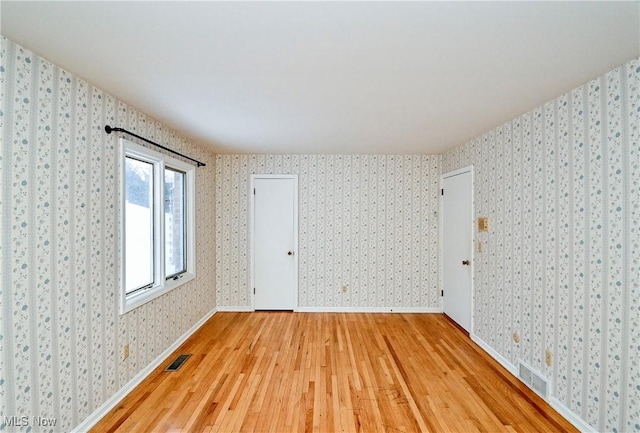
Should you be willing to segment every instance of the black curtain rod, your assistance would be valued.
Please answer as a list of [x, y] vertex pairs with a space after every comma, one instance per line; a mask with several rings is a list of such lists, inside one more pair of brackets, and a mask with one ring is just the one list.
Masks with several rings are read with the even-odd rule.
[[196, 163], [197, 167], [201, 167], [206, 166], [206, 164], [183, 154], [168, 148], [157, 143], [147, 139], [134, 133], [122, 128], [116, 127], [111, 127], [110, 125], [106, 125], [105, 130], [107, 134], [111, 134], [111, 132], [122, 132], [128, 134], [146, 142], [167, 151], [180, 156]]

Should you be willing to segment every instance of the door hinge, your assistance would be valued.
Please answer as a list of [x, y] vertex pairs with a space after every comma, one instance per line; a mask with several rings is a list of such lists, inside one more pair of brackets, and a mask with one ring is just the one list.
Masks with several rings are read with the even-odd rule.
[[444, 193], [444, 189], [441, 189], [441, 194], [443, 197]]
[[445, 291], [441, 290], [441, 296], [444, 296], [444, 292]]
[[256, 194], [256, 190], [254, 187], [253, 192], [254, 196]]
[[256, 291], [255, 286], [253, 289], [253, 293], [255, 296]]

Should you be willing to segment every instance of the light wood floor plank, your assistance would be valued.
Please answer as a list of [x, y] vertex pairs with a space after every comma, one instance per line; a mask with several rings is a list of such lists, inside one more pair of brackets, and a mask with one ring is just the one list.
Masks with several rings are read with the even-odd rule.
[[340, 432], [408, 433], [413, 432], [547, 432], [576, 431], [570, 424], [484, 352], [445, 316], [437, 314], [353, 314], [258, 312], [254, 313], [217, 313], [167, 360], [166, 365], [180, 353], [193, 354], [178, 372], [163, 372], [165, 365], [155, 371], [94, 427], [94, 432]]

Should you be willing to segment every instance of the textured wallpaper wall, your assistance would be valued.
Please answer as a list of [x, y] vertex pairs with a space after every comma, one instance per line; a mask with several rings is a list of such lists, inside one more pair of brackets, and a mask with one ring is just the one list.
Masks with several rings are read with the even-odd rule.
[[[439, 244], [438, 227], [440, 160], [439, 156], [303, 155], [216, 155], [216, 282], [218, 307], [247, 307], [251, 304], [249, 296], [249, 241], [250, 207], [249, 184], [250, 174], [299, 174], [299, 303], [301, 308], [379, 308], [440, 309], [439, 282]], [[340, 290], [344, 283], [349, 289], [345, 295]]]
[[[475, 255], [475, 334], [513, 364], [522, 359], [551, 379], [553, 397], [597, 430], [619, 432], [640, 431], [640, 265], [640, 63], [637, 59], [474, 140], [443, 155], [443, 173], [472, 164], [475, 168], [475, 216], [489, 216], [492, 222], [491, 233], [476, 233], [476, 239], [484, 242], [484, 251]], [[547, 367], [543, 361], [546, 348], [553, 351], [553, 367]], [[519, 344], [513, 342], [511, 334], [517, 330], [523, 338]]]
[[[5, 417], [18, 416], [38, 416], [56, 418], [55, 428], [36, 428], [35, 431], [70, 431], [215, 306], [214, 269], [214, 157], [163, 126], [3, 37], [0, 55], [1, 106], [0, 110], [2, 223], [0, 297], [0, 430], [15, 430], [5, 424]], [[123, 127], [205, 161], [209, 166], [197, 169], [197, 279], [123, 316], [118, 313], [119, 258], [117, 134], [105, 135], [103, 128], [106, 123]], [[131, 357], [122, 362], [122, 345], [130, 343]]]

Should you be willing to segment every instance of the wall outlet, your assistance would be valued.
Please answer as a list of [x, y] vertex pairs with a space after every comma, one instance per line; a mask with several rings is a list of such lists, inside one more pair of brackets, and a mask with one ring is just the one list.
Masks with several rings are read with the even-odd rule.
[[130, 348], [129, 344], [125, 344], [123, 348], [123, 360], [125, 360], [129, 357], [130, 353]]
[[342, 288], [342, 293], [347, 293], [348, 291], [348, 287], [347, 285], [343, 285]]
[[546, 350], [545, 355], [545, 362], [547, 366], [551, 366], [552, 364], [552, 353], [550, 350]]
[[490, 231], [489, 224], [489, 218], [487, 217], [478, 217], [477, 222], [478, 228], [478, 232], [488, 232]]
[[514, 332], [513, 335], [513, 339], [515, 343], [519, 343], [520, 341], [520, 337], [518, 332]]

